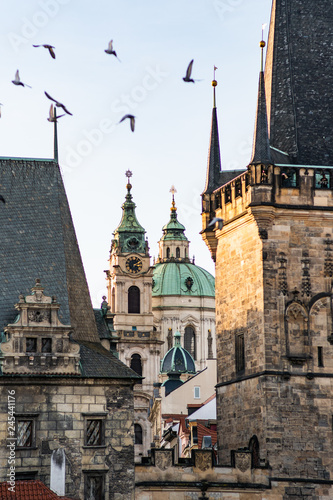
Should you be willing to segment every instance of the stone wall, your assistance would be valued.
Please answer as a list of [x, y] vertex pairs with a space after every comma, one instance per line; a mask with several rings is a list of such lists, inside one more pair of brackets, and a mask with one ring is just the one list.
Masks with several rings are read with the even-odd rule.
[[[8, 442], [8, 391], [15, 391], [15, 418], [33, 418], [35, 422], [35, 435], [32, 446], [15, 450], [15, 472], [17, 476], [25, 472], [36, 472], [36, 478], [50, 486], [50, 467], [52, 451], [61, 448], [65, 449], [66, 463], [66, 494], [82, 500], [86, 499], [85, 479], [90, 474], [95, 475], [102, 474], [106, 500], [127, 500], [134, 497], [134, 446], [133, 423], [133, 393], [130, 383], [101, 379], [67, 380], [63, 378], [43, 379], [22, 378], [18, 379], [13, 378], [2, 381], [0, 388], [1, 398], [0, 429], [1, 462], [0, 481], [8, 479], [7, 475], [9, 468], [8, 462], [9, 450], [6, 446]], [[104, 440], [100, 446], [85, 446], [86, 418], [103, 420]]]

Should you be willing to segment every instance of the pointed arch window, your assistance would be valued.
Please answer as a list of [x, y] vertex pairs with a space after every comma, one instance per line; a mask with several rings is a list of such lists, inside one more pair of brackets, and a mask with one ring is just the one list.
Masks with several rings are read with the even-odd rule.
[[194, 360], [196, 360], [196, 337], [194, 328], [192, 326], [188, 326], [185, 328], [184, 341], [184, 348], [190, 353]]
[[[142, 363], [141, 356], [138, 354], [136, 353], [131, 356], [130, 367], [130, 368], [134, 371], [140, 376], [142, 376]], [[139, 380], [135, 383], [141, 384], [143, 380]]]
[[136, 286], [131, 286], [128, 290], [128, 313], [137, 314], [141, 313], [140, 312], [140, 289]]

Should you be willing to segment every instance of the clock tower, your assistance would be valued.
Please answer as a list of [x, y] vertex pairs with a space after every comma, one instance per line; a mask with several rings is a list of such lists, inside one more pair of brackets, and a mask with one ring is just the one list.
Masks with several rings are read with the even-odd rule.
[[130, 179], [133, 173], [129, 169], [126, 173], [127, 181], [127, 192], [125, 200], [122, 206], [122, 217], [119, 225], [113, 234], [109, 262], [109, 268], [106, 272], [107, 277], [108, 301], [110, 308], [108, 316], [113, 319], [113, 325], [116, 332], [117, 351], [119, 355], [119, 359], [129, 366], [144, 378], [134, 388], [135, 424], [135, 452], [137, 459], [148, 450], [152, 441], [151, 426], [147, 418], [150, 400], [153, 394], [153, 385], [158, 379], [160, 359], [160, 347], [162, 343], [159, 332], [153, 327], [152, 296], [153, 268], [150, 264], [148, 241], [145, 237], [146, 230], [141, 226], [136, 217], [135, 210], [136, 206], [132, 199]]

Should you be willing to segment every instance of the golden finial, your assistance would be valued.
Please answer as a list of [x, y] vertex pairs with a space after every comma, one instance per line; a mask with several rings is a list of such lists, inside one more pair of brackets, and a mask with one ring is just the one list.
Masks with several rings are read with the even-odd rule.
[[176, 208], [174, 199], [174, 195], [177, 191], [174, 186], [175, 185], [172, 185], [170, 191], [168, 191], [172, 193], [172, 204], [171, 211], [174, 212], [176, 211]]
[[125, 173], [126, 178], [127, 176], [127, 189], [131, 189], [132, 186], [130, 182], [130, 178], [131, 178], [133, 174], [132, 171], [128, 170]]
[[218, 84], [215, 78], [215, 72], [218, 68], [214, 65], [214, 77], [212, 81], [213, 91], [213, 107], [216, 108], [216, 101], [215, 88], [217, 85]]

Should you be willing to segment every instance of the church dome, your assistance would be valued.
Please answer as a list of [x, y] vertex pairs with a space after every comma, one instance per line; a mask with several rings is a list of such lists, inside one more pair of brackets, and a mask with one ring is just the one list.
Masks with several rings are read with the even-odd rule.
[[155, 264], [155, 268], [153, 274], [153, 282], [152, 295], [153, 297], [169, 295], [202, 296], [215, 297], [215, 279], [209, 272], [198, 266], [189, 262], [166, 262]]
[[177, 331], [174, 336], [175, 340], [175, 344], [165, 355], [163, 359], [161, 364], [161, 368], [160, 372], [169, 374], [176, 373], [189, 373], [194, 374], [196, 373], [195, 364], [194, 360], [189, 352], [181, 346], [180, 341], [181, 334]]

